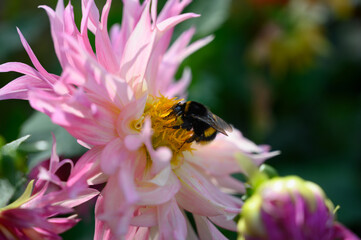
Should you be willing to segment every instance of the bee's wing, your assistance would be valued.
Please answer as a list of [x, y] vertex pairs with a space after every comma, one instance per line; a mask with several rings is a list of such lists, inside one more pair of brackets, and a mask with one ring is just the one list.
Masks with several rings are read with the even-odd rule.
[[231, 125], [230, 125], [222, 119], [208, 110], [207, 117], [203, 116], [191, 115], [195, 118], [204, 122], [208, 124], [215, 129], [225, 135], [228, 136], [227, 132], [225, 131], [232, 132], [232, 130], [233, 130]]

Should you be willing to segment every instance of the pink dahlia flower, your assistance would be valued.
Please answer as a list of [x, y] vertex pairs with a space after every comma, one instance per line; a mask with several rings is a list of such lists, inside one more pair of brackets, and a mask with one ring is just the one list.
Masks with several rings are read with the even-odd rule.
[[60, 180], [55, 173], [60, 168], [65, 164], [72, 164], [71, 160], [64, 160], [60, 162], [55, 150], [56, 146], [54, 142], [53, 150], [50, 162], [49, 170], [41, 168], [36, 180], [31, 180], [23, 194], [15, 201], [7, 206], [0, 208], [0, 240], [13, 239], [22, 239], [33, 240], [46, 239], [53, 240], [62, 238], [58, 234], [62, 233], [75, 225], [79, 221], [74, 214], [68, 217], [64, 217], [73, 212], [72, 207], [76, 206], [92, 198], [98, 194], [97, 190], [82, 187], [75, 185], [70, 185]]
[[[124, 0], [122, 25], [113, 25], [108, 34], [107, 21], [111, 0], [107, 1], [100, 14], [93, 0], [82, 0], [83, 14], [79, 30], [76, 25], [71, 4], [64, 8], [63, 1], [59, 0], [55, 11], [46, 6], [41, 6], [49, 15], [55, 50], [63, 70], [60, 76], [49, 73], [43, 68], [20, 32], [20, 38], [35, 68], [21, 63], [6, 63], [0, 66], [1, 72], [14, 71], [25, 74], [7, 85], [0, 90], [0, 99], [18, 98], [28, 100], [33, 108], [48, 115], [53, 122], [63, 127], [89, 149], [76, 164], [67, 182], [70, 186], [86, 180], [89, 185], [107, 182], [96, 204], [96, 222], [95, 239], [146, 239], [150, 238], [169, 239], [184, 239], [188, 237], [197, 237], [186, 216], [187, 211], [193, 215], [200, 239], [224, 238], [214, 224], [230, 230], [236, 229], [233, 219], [240, 211], [243, 202], [231, 194], [245, 191], [243, 184], [230, 175], [242, 171], [234, 157], [239, 152], [252, 158], [257, 165], [277, 153], [269, 151], [267, 147], [258, 146], [246, 139], [236, 129], [227, 136], [219, 136], [209, 145], [200, 145], [185, 142], [193, 133], [183, 129], [173, 129], [176, 119], [167, 118], [173, 106], [180, 101], [175, 98], [187, 95], [185, 91], [190, 81], [190, 71], [186, 68], [182, 77], [176, 81], [174, 75], [183, 59], [212, 40], [210, 36], [189, 44], [195, 30], [191, 29], [185, 32], [169, 46], [175, 24], [199, 15], [192, 13], [181, 14], [182, 10], [189, 4], [190, 0], [169, 0], [158, 15], [156, 1], [145, 0], [141, 5], [138, 0]], [[95, 53], [88, 38], [88, 31], [95, 35]]]
[[317, 185], [295, 176], [289, 176], [287, 177], [276, 177], [261, 184], [250, 198], [246, 200], [242, 209], [241, 218], [238, 224], [240, 235], [239, 240], [286, 240], [290, 239], [299, 240], [360, 240], [357, 236], [339, 223], [335, 221], [335, 210], [331, 201], [327, 199], [322, 189]]

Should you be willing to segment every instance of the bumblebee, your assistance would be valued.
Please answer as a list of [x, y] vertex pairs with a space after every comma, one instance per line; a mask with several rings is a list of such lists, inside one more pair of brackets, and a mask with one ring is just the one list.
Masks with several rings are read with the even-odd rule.
[[211, 112], [208, 108], [201, 104], [197, 102], [192, 101], [188, 101], [184, 103], [180, 102], [173, 106], [171, 112], [168, 116], [175, 116], [176, 118], [180, 117], [183, 123], [179, 125], [172, 126], [173, 129], [179, 129], [181, 128], [189, 131], [193, 130], [193, 135], [188, 139], [186, 141], [188, 144], [194, 141], [202, 143], [207, 143], [213, 140], [216, 136], [218, 132], [228, 136], [226, 131], [232, 132], [232, 127], [222, 119]]

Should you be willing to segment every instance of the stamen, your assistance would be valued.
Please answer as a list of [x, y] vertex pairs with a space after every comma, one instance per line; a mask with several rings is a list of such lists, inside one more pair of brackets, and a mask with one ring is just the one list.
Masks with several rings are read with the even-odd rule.
[[171, 114], [173, 106], [182, 100], [175, 98], [170, 99], [163, 96], [158, 97], [149, 97], [146, 104], [145, 110], [143, 116], [139, 119], [134, 121], [132, 125], [137, 129], [140, 129], [145, 117], [150, 117], [152, 124], [153, 134], [152, 139], [152, 143], [154, 150], [162, 146], [166, 146], [173, 152], [173, 156], [171, 160], [171, 165], [173, 169], [181, 165], [183, 160], [183, 151], [192, 151], [191, 144], [185, 141], [193, 135], [192, 131], [188, 131], [182, 128], [174, 129], [173, 126], [178, 126], [183, 123], [181, 118]]

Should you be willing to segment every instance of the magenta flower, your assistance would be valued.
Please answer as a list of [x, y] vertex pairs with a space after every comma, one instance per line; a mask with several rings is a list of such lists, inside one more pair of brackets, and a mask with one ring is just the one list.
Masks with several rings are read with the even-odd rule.
[[65, 164], [72, 164], [71, 160], [64, 160], [60, 162], [55, 150], [56, 146], [54, 142], [53, 150], [50, 162], [49, 170], [41, 168], [34, 187], [34, 180], [31, 180], [22, 196], [12, 203], [4, 208], [0, 208], [0, 239], [26, 239], [30, 240], [47, 239], [52, 240], [61, 238], [58, 234], [62, 233], [75, 225], [79, 220], [75, 214], [66, 217], [63, 215], [68, 215], [73, 212], [72, 207], [76, 206], [90, 199], [99, 193], [93, 189], [83, 188], [76, 185], [71, 186], [61, 180], [56, 176], [55, 172]]
[[[178, 82], [174, 78], [175, 72], [184, 58], [211, 41], [212, 37], [205, 38], [188, 45], [194, 33], [193, 28], [185, 32], [169, 47], [174, 26], [187, 19], [199, 16], [193, 13], [179, 14], [191, 1], [169, 0], [158, 15], [157, 10], [157, 1], [146, 1], [142, 4], [135, 0], [124, 0], [122, 25], [113, 26], [108, 35], [107, 22], [111, 1], [107, 0], [101, 15], [92, 0], [82, 0], [83, 16], [79, 30], [75, 24], [71, 3], [64, 9], [63, 1], [59, 0], [55, 11], [46, 6], [41, 6], [49, 14], [55, 50], [63, 70], [61, 77], [48, 73], [39, 63], [20, 31], [20, 38], [35, 68], [19, 63], [6, 63], [0, 66], [1, 72], [14, 71], [25, 74], [0, 89], [0, 99], [18, 98], [28, 100], [33, 108], [48, 115], [53, 122], [63, 127], [83, 145], [90, 149], [76, 164], [66, 184], [72, 186], [79, 183], [96, 184], [107, 182], [96, 204], [96, 222], [95, 239], [108, 239], [125, 237], [129, 239], [145, 239], [149, 237], [163, 239], [183, 239], [196, 235], [185, 215], [186, 211], [192, 213], [197, 227], [199, 237], [203, 239], [224, 238], [214, 224], [227, 229], [237, 230], [233, 219], [240, 211], [242, 201], [230, 194], [244, 192], [244, 185], [230, 175], [242, 171], [235, 158], [236, 152], [251, 157], [257, 165], [266, 159], [277, 154], [262, 146], [258, 146], [246, 139], [236, 129], [227, 136], [219, 136], [207, 146], [184, 142], [192, 135], [191, 131], [169, 127], [177, 121], [166, 117], [178, 101], [175, 97], [184, 97], [190, 80], [190, 72], [187, 68]], [[95, 54], [88, 39], [88, 29], [95, 35]]]
[[293, 176], [287, 177], [277, 177], [265, 182], [256, 189], [254, 194], [246, 201], [242, 209], [241, 218], [238, 224], [238, 228], [241, 235], [239, 239], [250, 240], [287, 239], [304, 240], [358, 240], [359, 238], [339, 223], [335, 222], [335, 212], [332, 202], [326, 198], [322, 189], [314, 183], [305, 181], [298, 177]]

